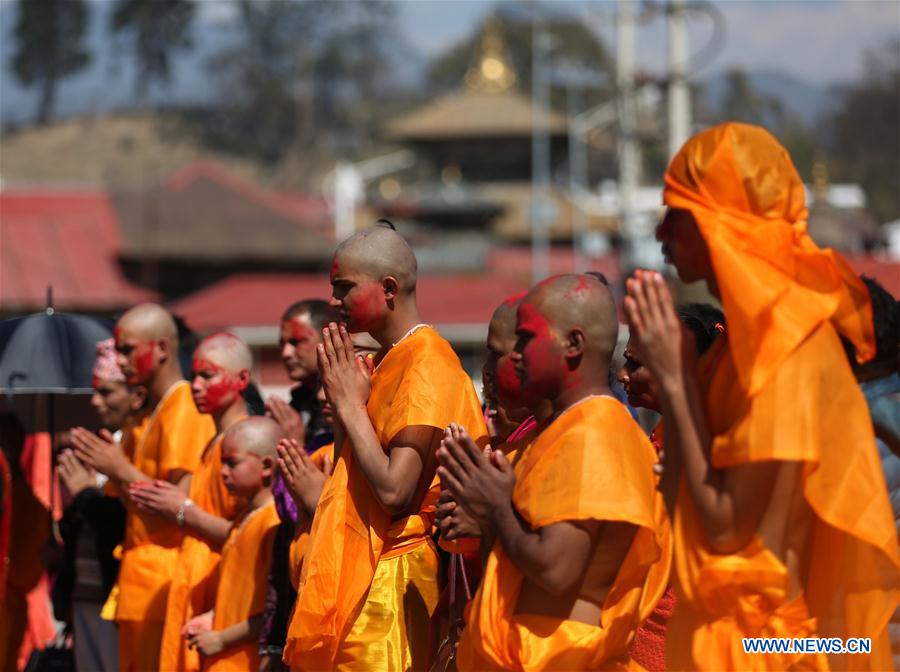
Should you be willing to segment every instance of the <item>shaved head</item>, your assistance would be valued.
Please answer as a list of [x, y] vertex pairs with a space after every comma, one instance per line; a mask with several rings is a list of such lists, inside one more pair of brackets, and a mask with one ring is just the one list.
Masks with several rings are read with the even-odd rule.
[[619, 325], [615, 303], [609, 288], [594, 275], [572, 275], [553, 276], [534, 287], [522, 301], [533, 305], [561, 334], [580, 328], [586, 336], [587, 349], [609, 360], [616, 345]]
[[334, 263], [342, 269], [348, 269], [365, 275], [377, 280], [390, 276], [397, 279], [400, 290], [406, 294], [414, 292], [417, 278], [417, 264], [416, 259], [409, 245], [399, 233], [386, 227], [377, 226], [353, 235], [339, 245], [334, 255]]
[[277, 458], [276, 448], [278, 441], [286, 437], [279, 424], [267, 416], [251, 416], [232, 425], [226, 432], [223, 438], [223, 447], [227, 444], [229, 449], [253, 453], [263, 457]]
[[178, 331], [175, 321], [170, 313], [160, 305], [151, 303], [145, 303], [134, 307], [125, 312], [118, 320], [117, 327], [128, 331], [146, 340], [167, 339], [172, 344], [173, 349], [177, 349], [178, 341]]
[[233, 372], [238, 372], [251, 369], [253, 363], [252, 354], [244, 341], [229, 332], [219, 332], [206, 338], [199, 344], [194, 353], [195, 358], [204, 358], [216, 365]]
[[489, 324], [489, 331], [493, 332], [499, 337], [505, 340], [510, 338], [514, 340], [517, 307], [528, 292], [523, 291], [504, 300], [494, 312]]

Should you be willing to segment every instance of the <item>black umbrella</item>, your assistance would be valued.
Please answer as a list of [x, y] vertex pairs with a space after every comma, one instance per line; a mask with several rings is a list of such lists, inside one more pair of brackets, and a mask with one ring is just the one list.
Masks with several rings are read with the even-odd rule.
[[29, 432], [48, 431], [54, 442], [56, 429], [80, 425], [96, 428], [99, 420], [89, 405], [92, 391], [92, 370], [96, 355], [96, 343], [111, 336], [112, 322], [81, 315], [58, 313], [49, 306], [46, 312], [0, 321], [0, 406], [8, 406], [20, 417]]
[[74, 314], [58, 313], [49, 307], [46, 312], [0, 321], [0, 391], [9, 394], [34, 393], [67, 394], [85, 394], [92, 392], [92, 370], [96, 354], [96, 342], [111, 337], [112, 321]]

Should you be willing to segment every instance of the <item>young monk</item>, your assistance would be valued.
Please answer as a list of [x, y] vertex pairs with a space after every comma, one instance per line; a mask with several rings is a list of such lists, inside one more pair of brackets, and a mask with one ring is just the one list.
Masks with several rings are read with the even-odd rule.
[[[513, 355], [516, 338], [515, 329], [517, 308], [527, 292], [523, 292], [507, 299], [496, 309], [489, 323], [486, 345], [487, 354], [482, 370], [487, 420], [493, 449], [504, 450], [510, 463], [514, 461], [513, 451], [521, 440], [533, 432], [537, 425], [537, 421], [529, 409], [523, 405], [521, 397], [521, 385], [516, 372]], [[442, 539], [451, 542], [467, 537], [480, 536], [481, 532], [476, 522], [459, 507], [448, 490], [443, 490], [440, 495], [436, 516]], [[472, 546], [464, 545], [459, 548], [450, 546], [447, 550], [473, 550]], [[550, 409], [547, 405], [539, 414], [543, 418], [549, 417]]]
[[257, 670], [259, 666], [258, 636], [262, 623], [267, 578], [275, 532], [279, 523], [271, 491], [271, 485], [276, 467], [276, 445], [284, 436], [281, 427], [270, 418], [257, 416], [245, 419], [231, 426], [223, 436], [221, 477], [226, 488], [243, 504], [222, 551], [213, 610], [192, 619], [185, 624], [183, 632], [190, 646], [197, 649], [201, 656], [201, 670], [215, 672], [244, 672]]
[[[632, 658], [649, 672], [665, 672], [665, 645], [667, 624], [675, 606], [674, 590], [669, 588], [647, 620], [638, 630], [631, 651]], [[624, 363], [617, 374], [618, 380], [623, 386], [629, 404], [633, 407], [649, 409], [658, 413], [660, 409], [655, 381], [637, 356], [634, 344], [630, 338], [624, 349]], [[698, 356], [703, 355], [724, 332], [725, 318], [721, 311], [709, 304], [692, 303], [676, 307], [678, 317], [692, 335]], [[662, 420], [648, 437], [658, 454], [662, 451]]]
[[118, 580], [119, 596], [116, 618], [119, 629], [120, 668], [126, 672], [158, 669], [160, 648], [169, 584], [183, 536], [176, 522], [139, 510], [130, 499], [128, 485], [136, 481], [164, 480], [188, 490], [188, 476], [198, 465], [204, 447], [215, 434], [214, 422], [210, 416], [200, 413], [193, 402], [189, 384], [183, 379], [177, 357], [178, 335], [174, 320], [166, 310], [156, 304], [143, 304], [129, 310], [119, 319], [115, 331], [118, 362], [130, 385], [143, 385], [147, 390], [152, 411], [141, 428], [125, 435], [123, 443], [115, 442], [108, 431], [102, 430], [99, 436], [80, 428], [72, 430], [72, 441], [78, 458], [88, 466], [108, 476], [123, 497], [127, 511], [124, 550]]
[[[297, 385], [292, 389], [290, 404], [276, 397], [270, 397], [266, 404], [267, 414], [280, 424], [289, 438], [296, 442], [303, 451], [312, 454], [325, 445], [334, 444], [331, 423], [325, 418], [318, 396], [321, 391], [315, 347], [322, 342], [322, 329], [337, 318], [337, 313], [326, 301], [319, 299], [306, 299], [294, 303], [285, 311], [280, 324], [281, 354], [286, 373]], [[282, 522], [277, 533], [273, 549], [273, 560], [269, 575], [265, 617], [260, 642], [265, 670], [279, 670], [287, 633], [288, 625], [296, 598], [296, 590], [291, 581], [290, 547], [295, 534], [298, 510], [283, 480], [283, 472], [278, 470], [273, 487], [276, 509]]]
[[[318, 448], [310, 454], [293, 438], [287, 438], [278, 443], [279, 471], [275, 481], [283, 486], [285, 500], [280, 507], [277, 493], [273, 492], [282, 522], [276, 535], [266, 608], [266, 617], [260, 643], [263, 659], [260, 670], [276, 671], [284, 668], [282, 658], [288, 623], [295, 603], [313, 515], [325, 482], [333, 467], [334, 453], [333, 441]], [[360, 356], [374, 355], [381, 347], [366, 333], [352, 334], [355, 352]], [[320, 385], [316, 396], [324, 426], [333, 432], [333, 412], [325, 396], [324, 388]], [[273, 599], [273, 590], [278, 586], [277, 596]], [[293, 505], [286, 516], [287, 503]]]
[[458, 425], [450, 425], [438, 454], [441, 464], [439, 476], [463, 508], [495, 537], [481, 586], [469, 609], [466, 629], [459, 643], [458, 664], [460, 670], [580, 670], [628, 663], [627, 649], [639, 624], [652, 611], [666, 587], [670, 556], [668, 529], [661, 498], [654, 487], [655, 452], [624, 406], [609, 395], [608, 372], [619, 326], [610, 290], [593, 277], [570, 275], [551, 278], [531, 290], [517, 309], [515, 358], [523, 402], [534, 411], [549, 403], [552, 414], [539, 425], [539, 433], [517, 459], [515, 472], [501, 450], [485, 456]]
[[[422, 323], [416, 303], [416, 260], [408, 244], [393, 230], [375, 227], [352, 236], [338, 247], [331, 266], [332, 301], [346, 324], [328, 326], [318, 353], [322, 381], [338, 426], [334, 472], [327, 481], [317, 507], [301, 579], [300, 594], [291, 625], [284, 659], [294, 669], [330, 669], [340, 665], [365, 669], [425, 669], [429, 663], [430, 618], [438, 597], [438, 558], [430, 537], [437, 491], [435, 454], [445, 422], [458, 421], [472, 424], [474, 437], [487, 443], [483, 417], [474, 388], [448, 343], [431, 327]], [[369, 332], [382, 347], [373, 362], [374, 371], [354, 354], [350, 332]]]
[[248, 415], [243, 394], [249, 384], [252, 355], [244, 342], [230, 333], [217, 333], [203, 340], [193, 354], [191, 391], [198, 410], [212, 416], [216, 426], [216, 435], [205, 448], [199, 465], [190, 478], [188, 494], [178, 487], [160, 479], [152, 483], [136, 482], [130, 485], [129, 495], [138, 507], [174, 522], [186, 530], [177, 561], [171, 570], [172, 580], [168, 598], [160, 656], [160, 668], [164, 670], [200, 670], [200, 660], [195, 650], [189, 649], [180, 632], [184, 625], [192, 616], [211, 610], [214, 597], [212, 580], [219, 561], [221, 548], [229, 533], [236, 511], [236, 499], [227, 491], [221, 478], [221, 442], [224, 431]]
[[[729, 122], [694, 136], [674, 157], [666, 174], [664, 199], [669, 209], [656, 234], [683, 282], [702, 280], [723, 305], [729, 327], [720, 356], [695, 364], [663, 279], [656, 273], [639, 273], [629, 281], [626, 309], [639, 357], [658, 384], [660, 406], [665, 420], [663, 490], [675, 490], [674, 530], [678, 607], [668, 625], [667, 659], [670, 669], [773, 669], [826, 667], [890, 669], [885, 625], [897, 602], [898, 565], [897, 541], [866, 406], [841, 347], [839, 333], [850, 339], [863, 359], [873, 354], [871, 310], [864, 286], [837, 253], [817, 248], [806, 232], [803, 185], [786, 152], [763, 128]], [[872, 637], [872, 655], [835, 656], [796, 650], [775, 654], [745, 653], [743, 637]]]

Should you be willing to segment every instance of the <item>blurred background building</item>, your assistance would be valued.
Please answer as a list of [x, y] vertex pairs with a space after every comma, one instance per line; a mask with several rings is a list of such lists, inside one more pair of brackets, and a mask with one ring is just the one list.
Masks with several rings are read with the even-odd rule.
[[[691, 132], [726, 119], [764, 124], [788, 147], [808, 188], [809, 228], [816, 241], [843, 251], [857, 271], [876, 277], [896, 296], [900, 291], [900, 3], [736, 3], [695, 1], [419, 2], [288, 0], [108, 0], [1, 0], [0, 318], [42, 309], [51, 285], [57, 309], [112, 315], [141, 300], [163, 301], [200, 334], [229, 328], [248, 340], [257, 354], [257, 377], [267, 390], [286, 386], [278, 354], [276, 325], [282, 310], [295, 299], [330, 296], [327, 273], [334, 243], [381, 217], [388, 217], [415, 248], [421, 266], [420, 299], [425, 317], [448, 337], [473, 375], [480, 366], [487, 319], [501, 300], [553, 272], [603, 271], [617, 292], [634, 266], [663, 266], [652, 230], [661, 212], [661, 178], [669, 156]], [[770, 51], [780, 51], [783, 64], [806, 63], [806, 74], [773, 69]], [[842, 60], [831, 63], [834, 30], [844, 35]], [[792, 55], [790, 49], [818, 53], [822, 63]], [[746, 45], [758, 33], [768, 35], [769, 44]]]

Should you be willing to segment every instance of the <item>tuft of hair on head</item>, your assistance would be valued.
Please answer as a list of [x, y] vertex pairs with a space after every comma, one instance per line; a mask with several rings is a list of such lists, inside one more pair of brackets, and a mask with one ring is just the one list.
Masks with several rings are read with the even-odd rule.
[[275, 458], [277, 454], [276, 447], [279, 441], [287, 437], [280, 425], [268, 416], [251, 416], [232, 425], [224, 434], [223, 441], [243, 452], [251, 452], [263, 457]]
[[211, 335], [203, 339], [195, 350], [195, 356], [201, 353], [208, 357], [213, 363], [236, 373], [245, 370], [251, 370], [253, 363], [251, 351], [243, 340], [231, 333], [222, 331]]
[[321, 299], [304, 299], [291, 304], [285, 311], [281, 319], [284, 322], [301, 315], [308, 315], [310, 323], [318, 330], [322, 330], [331, 322], [339, 322], [339, 315], [335, 308], [330, 305], [328, 301]]
[[711, 304], [703, 303], [689, 303], [676, 306], [676, 311], [683, 324], [690, 329], [695, 338], [697, 354], [702, 355], [708, 350], [719, 336], [725, 332], [725, 317], [723, 312]]
[[392, 222], [385, 218], [380, 218], [375, 222], [374, 226], [379, 227], [386, 228], [395, 231], [397, 230], [395, 225]]
[[172, 315], [163, 306], [153, 303], [143, 303], [129, 309], [120, 317], [117, 323], [120, 327], [135, 331], [148, 340], [167, 339], [172, 347], [173, 352], [178, 350], [179, 338], [177, 326]]
[[379, 281], [388, 276], [396, 278], [400, 291], [407, 294], [414, 294], [417, 277], [417, 263], [414, 253], [405, 239], [393, 229], [377, 225], [359, 232], [342, 242], [336, 249], [334, 257], [342, 266], [346, 266], [371, 278]]
[[609, 282], [606, 276], [602, 272], [596, 271], [589, 271], [584, 274], [590, 276], [597, 278], [604, 286], [609, 287]]

